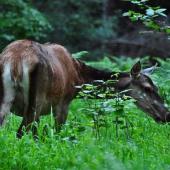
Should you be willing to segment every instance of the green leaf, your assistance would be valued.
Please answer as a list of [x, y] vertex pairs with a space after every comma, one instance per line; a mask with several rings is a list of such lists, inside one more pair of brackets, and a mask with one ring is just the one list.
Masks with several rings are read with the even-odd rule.
[[88, 90], [93, 90], [93, 86], [86, 86], [85, 88]]
[[127, 12], [123, 13], [123, 16], [131, 16], [131, 13], [130, 12]]
[[102, 93], [97, 95], [98, 97], [105, 98], [106, 96], [106, 94]]
[[153, 23], [155, 22], [151, 21], [149, 22], [142, 22], [148, 27], [150, 27], [156, 30], [160, 29], [161, 28], [157, 25]]
[[167, 15], [163, 13], [158, 13], [161, 15], [165, 17], [167, 17]]
[[116, 108], [108, 107], [104, 109], [105, 112], [109, 112], [113, 111], [114, 113], [115, 109]]
[[118, 110], [117, 110], [111, 113], [114, 114], [116, 116], [121, 116], [123, 114], [123, 110], [122, 109]]
[[119, 74], [119, 73], [115, 73], [115, 74], [110, 77], [116, 76], [117, 78]]
[[140, 2], [138, 1], [134, 1], [132, 0], [131, 3], [136, 4], [140, 4]]
[[157, 10], [155, 9], [160, 9], [160, 6], [156, 6], [158, 7], [152, 7], [152, 9]]
[[90, 93], [92, 91], [88, 90], [83, 90], [83, 93]]
[[124, 106], [122, 105], [117, 105], [116, 107], [115, 105], [116, 111], [119, 110], [123, 110]]
[[138, 17], [131, 17], [129, 18], [133, 21], [137, 21], [138, 19]]
[[89, 90], [93, 89], [94, 86], [90, 84], [83, 84], [83, 88], [85, 85], [85, 89]]
[[148, 0], [141, 0], [141, 2], [146, 2], [150, 0]]
[[97, 82], [102, 83], [105, 81], [101, 80], [95, 80], [92, 82]]
[[85, 86], [94, 86], [91, 84], [82, 84]]
[[98, 113], [96, 112], [90, 112], [94, 115], [98, 115]]
[[107, 80], [107, 82], [110, 82], [108, 83], [113, 82], [117, 82], [119, 80]]
[[84, 96], [84, 93], [83, 92], [79, 92], [80, 97], [81, 96]]
[[146, 12], [147, 15], [152, 16], [154, 15], [154, 10], [152, 9], [147, 9]]
[[125, 93], [129, 91], [132, 91], [132, 89], [126, 89], [128, 90], [124, 90], [120, 92], [120, 94], [123, 93]]
[[75, 88], [82, 88], [82, 86], [75, 86]]
[[167, 10], [168, 9], [163, 8], [155, 10], [155, 13], [161, 13]]
[[78, 59], [79, 58], [80, 58], [89, 52], [87, 51], [83, 51], [73, 54], [72, 55], [73, 57]]
[[113, 94], [107, 94], [107, 96], [109, 96], [113, 97], [115, 95]]
[[170, 29], [165, 29], [166, 33], [170, 34], [168, 33], [170, 33]]

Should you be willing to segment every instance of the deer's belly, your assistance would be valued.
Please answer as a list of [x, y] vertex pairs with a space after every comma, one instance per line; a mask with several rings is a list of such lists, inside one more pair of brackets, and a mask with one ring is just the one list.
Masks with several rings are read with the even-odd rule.
[[[12, 113], [16, 115], [17, 116], [23, 117], [24, 115], [24, 102], [22, 101], [17, 101], [16, 103], [15, 101], [10, 111]], [[52, 114], [50, 113], [53, 113], [53, 109], [58, 105], [56, 104], [52, 104], [48, 102], [44, 102], [43, 106], [40, 113], [40, 116]], [[35, 111], [36, 113], [36, 110]]]

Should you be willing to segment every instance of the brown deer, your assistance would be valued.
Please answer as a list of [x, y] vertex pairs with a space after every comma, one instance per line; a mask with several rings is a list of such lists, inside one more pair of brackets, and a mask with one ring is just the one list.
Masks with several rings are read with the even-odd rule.
[[[87, 83], [93, 83], [94, 80], [108, 80], [115, 73], [96, 69], [86, 65], [82, 62], [72, 57], [70, 53], [62, 46], [55, 44], [48, 43], [44, 44], [40, 44], [36, 42], [27, 40], [20, 40], [12, 43], [5, 48], [0, 58], [0, 124], [2, 127], [7, 116], [10, 111], [16, 115], [23, 117], [23, 120], [18, 131], [18, 137], [22, 137], [22, 127], [25, 126], [29, 131], [31, 122], [39, 121], [39, 116], [50, 114], [52, 107], [56, 126], [64, 124], [66, 122], [69, 105], [76, 96], [79, 90], [74, 87]], [[141, 73], [141, 63], [137, 62], [132, 68], [130, 73], [120, 73], [118, 79], [119, 81], [114, 85], [120, 90], [133, 89], [127, 93], [136, 100], [135, 104], [142, 110], [153, 118], [156, 122], [161, 123], [170, 122], [170, 114], [158, 93], [158, 88], [153, 83], [151, 79], [146, 75], [153, 71], [154, 67], [145, 70]]]

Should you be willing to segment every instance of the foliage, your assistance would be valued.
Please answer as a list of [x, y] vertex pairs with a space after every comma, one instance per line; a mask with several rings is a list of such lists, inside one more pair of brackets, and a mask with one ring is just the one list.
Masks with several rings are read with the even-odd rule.
[[97, 67], [101, 69], [108, 69], [114, 71], [120, 72], [121, 71], [129, 71], [131, 69], [132, 65], [133, 65], [139, 61], [140, 60], [142, 64], [142, 65], [144, 68], [148, 66], [149, 65], [148, 61], [149, 57], [145, 57], [141, 59], [137, 57], [135, 59], [124, 57], [126, 56], [122, 56], [118, 58], [110, 55], [108, 55], [104, 57], [101, 61], [93, 62], [86, 62], [86, 64], [91, 66], [93, 67]]
[[[125, 107], [128, 103], [136, 101], [130, 97], [125, 95], [125, 93], [131, 89], [113, 93], [115, 90], [111, 85], [116, 82], [117, 82], [116, 78], [115, 80], [109, 80], [105, 82], [102, 80], [95, 80], [93, 83], [97, 85], [85, 84], [84, 84], [80, 86], [76, 86], [76, 88], [80, 88], [81, 90], [78, 95], [77, 98], [82, 97], [84, 98], [88, 105], [88, 108], [85, 108], [84, 111], [85, 113], [90, 115], [93, 119], [94, 126], [94, 130], [96, 134], [96, 138], [100, 139], [101, 135], [101, 131], [100, 130], [102, 127], [106, 129], [105, 130], [104, 135], [107, 136], [108, 131], [113, 128], [113, 123], [117, 124], [116, 125], [116, 137], [118, 137], [118, 124], [123, 124], [123, 121], [119, 121], [118, 119], [119, 117], [123, 117], [127, 118], [126, 115]], [[126, 118], [126, 123], [120, 128], [128, 128], [127, 126], [128, 122]], [[117, 73], [112, 76], [119, 77], [118, 73]], [[93, 99], [93, 101], [90, 100]], [[110, 100], [107, 99], [109, 98]], [[126, 100], [129, 99], [128, 101]]]
[[[137, 5], [141, 8], [139, 9], [145, 10], [145, 13], [133, 12], [135, 11], [129, 10], [129, 11], [124, 13], [123, 16], [128, 16], [132, 21], [136, 21], [140, 20], [145, 26], [153, 29], [159, 31], [165, 31], [168, 35], [170, 32], [169, 26], [168, 26], [163, 22], [155, 19], [161, 16], [166, 17], [167, 17], [165, 13], [163, 13], [167, 10], [164, 8], [159, 7], [161, 6], [153, 7], [146, 5], [146, 2], [150, 0], [129, 0], [128, 1], [132, 1], [130, 2]], [[125, 0], [123, 1], [127, 1], [127, 0]]]
[[75, 58], [78, 59], [82, 57], [83, 56], [89, 52], [86, 51], [82, 51], [74, 54], [71, 55]]
[[[117, 36], [116, 30], [118, 30], [118, 16], [122, 16], [121, 15], [118, 9], [117, 12], [117, 16], [104, 17], [105, 15], [103, 9], [103, 0], [82, 1], [72, 0], [59, 1], [47, 0], [46, 2], [42, 1], [32, 1], [32, 4], [38, 9], [44, 13], [48, 20], [52, 24], [54, 31], [48, 35], [50, 36], [46, 38], [45, 37], [45, 41], [50, 41], [57, 42], [67, 47], [72, 53], [83, 50], [90, 51], [95, 50], [100, 51], [104, 51], [103, 46], [99, 50], [98, 46], [106, 43]], [[90, 55], [92, 54], [87, 54]]]
[[0, 12], [1, 10], [0, 17], [0, 41], [1, 49], [5, 45], [14, 40], [21, 39], [25, 39], [30, 37], [34, 37], [34, 39], [39, 40], [40, 37], [44, 37], [47, 35], [43, 32], [52, 30], [52, 27], [42, 14], [28, 4], [22, 0], [15, 0], [17, 1], [9, 0], [0, 0]]
[[[63, 129], [61, 138], [55, 132], [53, 136], [44, 136], [43, 140], [34, 141], [31, 134], [25, 136], [20, 140], [16, 139], [14, 130], [17, 127], [13, 125], [4, 127], [6, 129], [0, 129], [0, 162], [1, 166], [0, 169], [24, 169], [29, 170], [36, 169], [34, 170], [43, 169], [73, 169], [77, 170], [80, 169], [84, 170], [87, 169], [92, 170], [104, 169], [102, 170], [111, 169], [125, 169], [129, 170], [136, 169], [140, 170], [147, 169], [151, 169], [155, 170], [162, 169], [169, 169], [170, 164], [168, 160], [170, 159], [168, 147], [170, 147], [169, 142], [169, 126], [159, 126], [150, 119], [150, 124], [149, 122], [144, 114], [136, 110], [134, 106], [131, 106], [134, 112], [135, 116], [131, 116], [134, 126], [133, 135], [129, 138], [127, 138], [126, 129], [119, 129], [119, 137], [115, 138], [115, 127], [110, 131], [106, 137], [103, 137], [99, 140], [94, 138], [94, 134], [90, 126], [90, 120], [87, 115], [79, 114], [74, 114], [78, 106], [77, 105], [83, 106], [81, 101], [76, 101], [72, 106], [68, 122]], [[47, 117], [43, 117], [41, 126], [45, 125], [49, 120]], [[15, 117], [13, 117], [13, 122], [19, 123]], [[80, 127], [80, 122], [84, 129]], [[47, 130], [51, 131], [50, 126]], [[88, 120], [89, 124], [85, 124]]]

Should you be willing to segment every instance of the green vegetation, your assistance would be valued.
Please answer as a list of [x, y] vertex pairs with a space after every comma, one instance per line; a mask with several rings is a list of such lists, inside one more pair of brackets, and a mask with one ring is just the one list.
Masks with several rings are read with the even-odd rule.
[[[85, 46], [84, 50], [90, 51], [94, 50], [95, 46], [99, 44], [104, 44], [113, 38], [115, 38], [117, 35], [116, 31], [118, 30], [118, 16], [121, 17], [120, 10], [116, 10], [117, 14], [116, 16], [112, 16], [106, 17], [105, 16], [103, 9], [104, 2], [101, 0], [83, 1], [71, 0], [59, 1], [48, 0], [45, 2], [41, 1], [37, 2], [32, 0], [32, 4], [38, 9], [43, 12], [45, 12], [45, 16], [52, 25], [54, 29], [54, 31], [48, 34], [50, 41], [54, 42], [58, 42], [65, 45], [68, 49], [74, 52], [80, 51]], [[96, 52], [100, 52], [105, 50], [100, 48]]]
[[[101, 0], [86, 1], [68, 0], [62, 1], [44, 0], [40, 1], [26, 0], [27, 1], [19, 0], [14, 1], [12, 0], [0, 0], [0, 50], [2, 50], [12, 41], [19, 39], [24, 39], [37, 40], [42, 43], [47, 41], [58, 43], [63, 45], [67, 47], [71, 52], [75, 52], [84, 50], [91, 51], [95, 50], [95, 54], [92, 56], [98, 56], [102, 57], [101, 52], [103, 53], [107, 50], [104, 47], [104, 45], [117, 36], [118, 26], [118, 17], [122, 17], [119, 9], [115, 11], [117, 15], [113, 16], [106, 17], [103, 10], [103, 1]], [[100, 46], [103, 44], [101, 48]]]
[[30, 37], [34, 37], [34, 39], [39, 40], [41, 36], [42, 37], [46, 37], [46, 35], [44, 32], [48, 30], [52, 30], [52, 26], [50, 24], [41, 13], [32, 7], [27, 3], [21, 0], [15, 0], [17, 1], [9, 0], [0, 0], [0, 50], [1, 50], [8, 44], [12, 41], [19, 39], [26, 39]]
[[[136, 21], [140, 20], [145, 26], [153, 29], [159, 31], [163, 31], [167, 33], [168, 35], [170, 32], [170, 30], [168, 25], [166, 25], [165, 21], [163, 22], [156, 20], [156, 19], [161, 16], [166, 17], [168, 16], [164, 13], [167, 9], [159, 7], [161, 6], [154, 7], [150, 7], [152, 6], [147, 5], [147, 1], [149, 0], [129, 0], [132, 3], [138, 5], [140, 9], [145, 10], [145, 13], [141, 13], [130, 10], [129, 11], [124, 13], [123, 16], [128, 16], [131, 20], [132, 21]], [[146, 30], [145, 32], [142, 33], [146, 33]], [[123, 0], [126, 1], [128, 1], [127, 0]]]
[[[38, 128], [38, 138], [33, 140], [32, 132], [27, 133], [20, 139], [16, 139], [16, 131], [22, 119], [11, 114], [10, 114], [7, 122], [4, 128], [0, 130], [0, 169], [17, 170], [26, 170], [39, 169], [43, 170], [50, 169], [87, 170], [109, 169], [122, 170], [141, 170], [145, 169], [162, 170], [166, 170], [170, 168], [170, 156], [169, 152], [170, 144], [170, 127], [168, 124], [164, 125], [159, 125], [152, 120], [149, 116], [139, 110], [131, 101], [127, 101], [120, 103], [124, 107], [114, 109], [114, 112], [105, 113], [105, 115], [98, 116], [99, 134], [96, 130], [94, 120], [92, 115], [96, 116], [96, 114], [88, 110], [89, 106], [86, 99], [75, 99], [72, 103], [70, 107], [67, 123], [64, 125], [60, 134], [56, 133], [54, 129], [54, 121], [52, 115], [41, 117], [41, 122]], [[162, 61], [162, 66], [157, 68], [155, 72], [152, 76], [156, 84], [159, 81], [160, 91], [161, 96], [169, 89], [169, 85], [165, 83], [168, 80], [167, 75], [160, 71], [168, 68], [170, 65]], [[110, 108], [108, 103], [114, 105], [115, 100], [106, 100], [104, 107], [108, 112]], [[132, 64], [130, 59], [123, 62], [123, 58], [121, 64], [130, 67]], [[166, 93], [165, 101], [169, 107], [170, 96]], [[103, 100], [98, 100], [97, 105], [101, 104]], [[108, 124], [103, 123], [104, 117]], [[92, 105], [96, 100], [90, 100]], [[120, 64], [112, 62], [113, 65]], [[116, 117], [120, 117], [117, 122]]]

